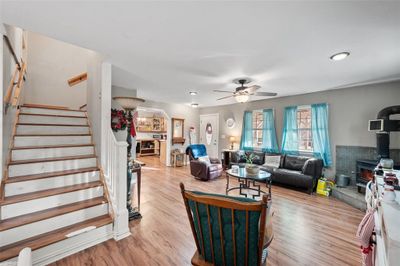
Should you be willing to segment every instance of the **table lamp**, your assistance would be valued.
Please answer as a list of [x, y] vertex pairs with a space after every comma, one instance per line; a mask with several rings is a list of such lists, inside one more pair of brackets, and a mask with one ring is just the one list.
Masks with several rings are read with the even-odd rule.
[[234, 148], [235, 137], [234, 136], [230, 136], [229, 139], [230, 145], [230, 149], [233, 150]]

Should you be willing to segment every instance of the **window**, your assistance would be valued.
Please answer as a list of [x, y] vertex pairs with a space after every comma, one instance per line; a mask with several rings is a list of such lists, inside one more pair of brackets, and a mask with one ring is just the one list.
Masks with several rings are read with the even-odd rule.
[[256, 110], [252, 112], [252, 122], [253, 120], [252, 131], [253, 147], [256, 148], [262, 148], [263, 140], [263, 126], [264, 128], [263, 114], [262, 110]]
[[311, 130], [312, 126], [311, 119], [311, 108], [310, 106], [306, 106], [304, 107], [299, 107], [297, 110], [297, 117], [298, 139], [298, 150], [301, 151], [312, 152], [313, 150], [312, 132]]
[[242, 133], [240, 144], [240, 149], [243, 150], [254, 150], [252, 149], [261, 150], [267, 152], [272, 152], [276, 153], [280, 151], [279, 150], [276, 138], [275, 126], [274, 115], [273, 109], [263, 109], [265, 110], [244, 111]]

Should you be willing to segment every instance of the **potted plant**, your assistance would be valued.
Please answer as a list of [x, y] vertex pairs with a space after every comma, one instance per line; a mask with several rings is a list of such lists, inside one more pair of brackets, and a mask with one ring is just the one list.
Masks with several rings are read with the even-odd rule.
[[245, 154], [243, 157], [246, 161], [246, 166], [245, 166], [247, 174], [252, 175], [258, 175], [259, 171], [259, 166], [253, 164], [253, 160], [256, 159], [258, 159], [258, 156], [252, 153], [248, 154], [250, 155]]

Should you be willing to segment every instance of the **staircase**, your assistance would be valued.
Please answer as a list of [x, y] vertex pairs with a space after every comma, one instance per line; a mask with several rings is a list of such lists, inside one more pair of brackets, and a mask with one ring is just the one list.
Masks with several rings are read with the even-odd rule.
[[34, 265], [44, 265], [106, 240], [112, 237], [112, 218], [101, 173], [99, 169], [86, 112], [77, 110], [62, 109], [55, 107], [39, 107], [31, 105], [22, 105], [18, 115], [8, 162], [6, 175], [0, 193], [0, 262], [14, 259], [25, 246], [32, 249]]

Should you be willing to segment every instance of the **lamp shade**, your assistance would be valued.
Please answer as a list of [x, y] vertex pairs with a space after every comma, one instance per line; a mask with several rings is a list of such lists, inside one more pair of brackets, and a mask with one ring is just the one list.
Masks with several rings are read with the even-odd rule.
[[136, 108], [139, 104], [145, 102], [145, 100], [140, 98], [132, 97], [127, 97], [120, 96], [116, 97], [113, 97], [113, 100], [117, 101], [120, 106], [126, 110], [132, 110]]
[[230, 136], [229, 139], [230, 142], [235, 142], [235, 137], [234, 136]]

